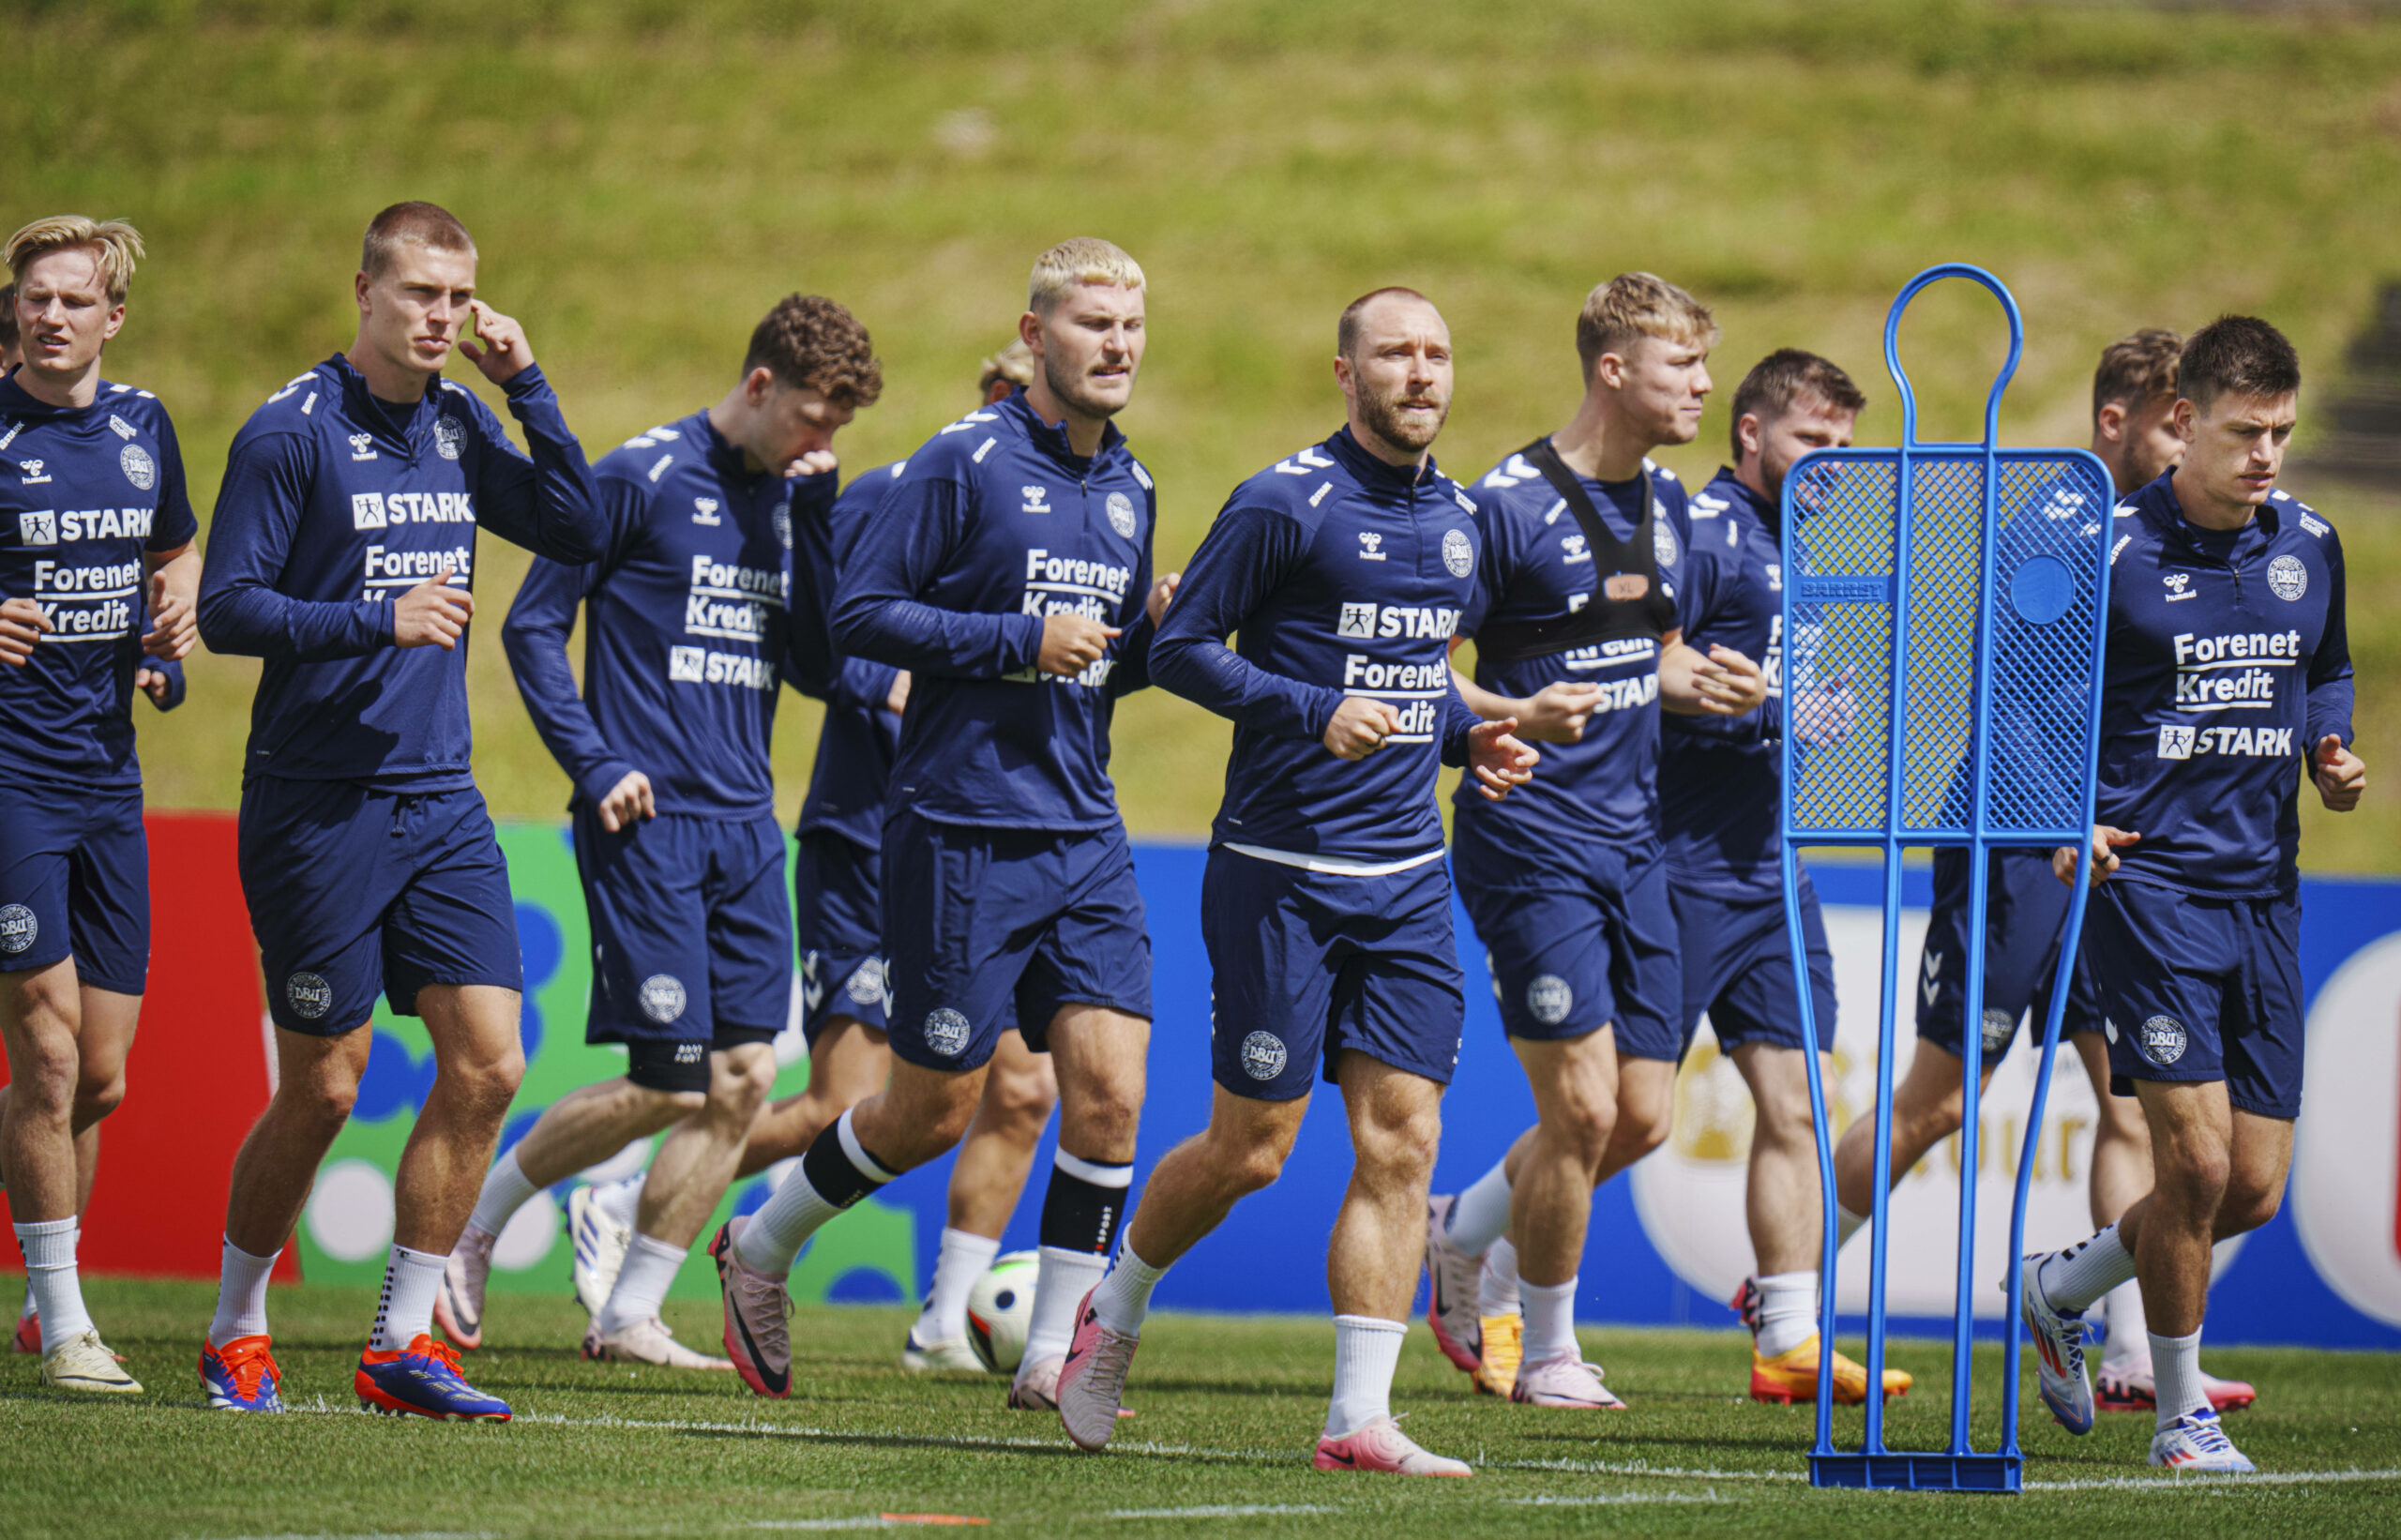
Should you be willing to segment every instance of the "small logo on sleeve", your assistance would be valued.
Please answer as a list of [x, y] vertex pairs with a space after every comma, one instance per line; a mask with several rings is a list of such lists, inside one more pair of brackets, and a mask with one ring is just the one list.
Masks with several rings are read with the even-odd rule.
[[643, 1015], [652, 1021], [662, 1025], [673, 1022], [683, 1015], [687, 1000], [686, 987], [673, 975], [659, 974], [646, 978], [639, 988], [639, 1005]]
[[1285, 1070], [1289, 1056], [1286, 1045], [1271, 1033], [1255, 1030], [1244, 1038], [1241, 1050], [1241, 1063], [1245, 1073], [1256, 1081], [1271, 1081]]
[[2305, 595], [2308, 585], [2308, 572], [2299, 558], [2287, 553], [2274, 558], [2268, 566], [2268, 580], [2271, 590], [2280, 598], [2288, 601], [2297, 601]]
[[139, 445], [128, 444], [121, 448], [119, 459], [120, 468], [131, 485], [138, 490], [150, 491], [156, 483], [156, 465], [150, 454]]
[[325, 1017], [333, 1003], [333, 992], [327, 980], [314, 973], [299, 972], [287, 977], [284, 990], [287, 1004], [294, 1013], [304, 1019], [315, 1020]]
[[966, 1049], [971, 1034], [971, 1024], [963, 1013], [949, 1007], [939, 1007], [925, 1018], [922, 1029], [927, 1047], [934, 1052], [945, 1057], [957, 1057]]
[[0, 908], [0, 954], [13, 956], [23, 953], [35, 944], [39, 932], [38, 916], [25, 904], [12, 903]]
[[1472, 572], [1475, 554], [1473, 541], [1464, 531], [1455, 528], [1445, 532], [1441, 542], [1442, 556], [1446, 568], [1454, 577], [1466, 578]]

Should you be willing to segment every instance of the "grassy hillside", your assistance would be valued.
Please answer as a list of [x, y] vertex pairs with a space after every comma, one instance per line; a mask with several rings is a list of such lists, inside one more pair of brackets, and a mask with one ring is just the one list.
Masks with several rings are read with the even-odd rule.
[[[1464, 475], [1565, 416], [1575, 398], [1571, 316], [1586, 286], [1629, 266], [1669, 274], [1719, 309], [1721, 394], [1772, 346], [1799, 343], [1846, 361], [1875, 397], [1862, 437], [1888, 442], [1898, 423], [1876, 343], [1890, 294], [1928, 262], [1972, 259], [2010, 280], [2029, 313], [2028, 353], [2003, 422], [2014, 442], [2080, 442], [2088, 375], [2100, 344], [2141, 324], [2190, 325], [2237, 307], [2278, 319], [2327, 384], [2387, 259], [2401, 157], [2401, 21], [1856, 0], [1680, 6], [1549, 0], [1397, 9], [1356, 0], [1172, 0], [1107, 11], [1052, 4], [576, 5], [125, 4], [0, 6], [18, 80], [72, 83], [11, 97], [3, 220], [69, 207], [135, 218], [152, 246], [111, 371], [159, 390], [177, 415], [204, 508], [233, 430], [271, 388], [351, 338], [348, 279], [366, 216], [402, 196], [445, 202], [477, 233], [487, 296], [521, 319], [594, 450], [717, 395], [757, 315], [795, 287], [839, 295], [873, 328], [892, 387], [841, 445], [853, 468], [892, 459], [966, 405], [975, 360], [1007, 333], [1033, 254], [1065, 234], [1102, 233], [1132, 249], [1151, 273], [1153, 349], [1127, 428], [1161, 483], [1164, 559], [1188, 553], [1227, 488], [1337, 420], [1328, 359], [1335, 311], [1367, 286], [1407, 281], [1443, 303], [1461, 353], [1458, 407], [1441, 451]], [[1194, 708], [1151, 694], [1121, 717], [1120, 783], [1139, 831], [1197, 833], [1213, 808], [1226, 733]], [[183, 713], [143, 723], [155, 802], [231, 806], [252, 666], [203, 657]], [[2329, 490], [2321, 499], [2349, 540], [2367, 756], [2390, 763], [2401, 544], [2386, 508]], [[1938, 292], [1904, 338], [1932, 429], [1969, 422], [2001, 345], [1988, 301]], [[481, 778], [500, 812], [547, 815], [566, 798], [487, 638], [475, 649]], [[2318, 866], [2401, 867], [2401, 798], [2316, 841]], [[813, 734], [813, 709], [793, 701], [778, 759], [794, 806]], [[486, 617], [512, 592], [521, 562], [487, 541]], [[1726, 432], [1722, 409], [1674, 467], [1705, 477]]]

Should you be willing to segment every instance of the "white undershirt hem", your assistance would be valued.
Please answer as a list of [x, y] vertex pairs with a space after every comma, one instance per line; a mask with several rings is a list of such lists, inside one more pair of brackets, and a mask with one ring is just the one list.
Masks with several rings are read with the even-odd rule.
[[1280, 851], [1246, 844], [1225, 842], [1220, 848], [1256, 858], [1317, 872], [1363, 877], [1383, 876], [1409, 870], [1443, 857], [1442, 847], [1392, 862], [1365, 862], [1337, 857]]

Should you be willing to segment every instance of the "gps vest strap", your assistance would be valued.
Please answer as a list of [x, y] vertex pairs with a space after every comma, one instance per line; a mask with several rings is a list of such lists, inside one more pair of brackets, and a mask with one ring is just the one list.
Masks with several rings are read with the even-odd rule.
[[1622, 542], [1608, 527], [1578, 476], [1568, 469], [1545, 435], [1518, 452], [1540, 471], [1576, 519], [1592, 555], [1596, 581], [1594, 595], [1581, 609], [1545, 620], [1508, 621], [1487, 626], [1475, 638], [1479, 661], [1504, 664], [1607, 642], [1638, 638], [1660, 639], [1676, 625], [1674, 603], [1663, 588], [1655, 547], [1656, 507], [1654, 491], [1647, 466], [1640, 475], [1643, 506], [1631, 540]]

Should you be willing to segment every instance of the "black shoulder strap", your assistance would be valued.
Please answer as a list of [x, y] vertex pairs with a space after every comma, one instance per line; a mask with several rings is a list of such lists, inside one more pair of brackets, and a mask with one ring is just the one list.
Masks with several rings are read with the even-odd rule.
[[1643, 506], [1632, 540], [1620, 541], [1608, 528], [1578, 476], [1563, 463], [1547, 435], [1525, 446], [1518, 455], [1538, 469], [1578, 521], [1593, 562], [1598, 582], [1592, 601], [1579, 610], [1548, 620], [1511, 622], [1487, 626], [1475, 638], [1479, 660], [1504, 664], [1606, 642], [1642, 637], [1659, 640], [1673, 625], [1673, 609], [1663, 591], [1655, 546], [1656, 497], [1649, 472], [1641, 473]]

